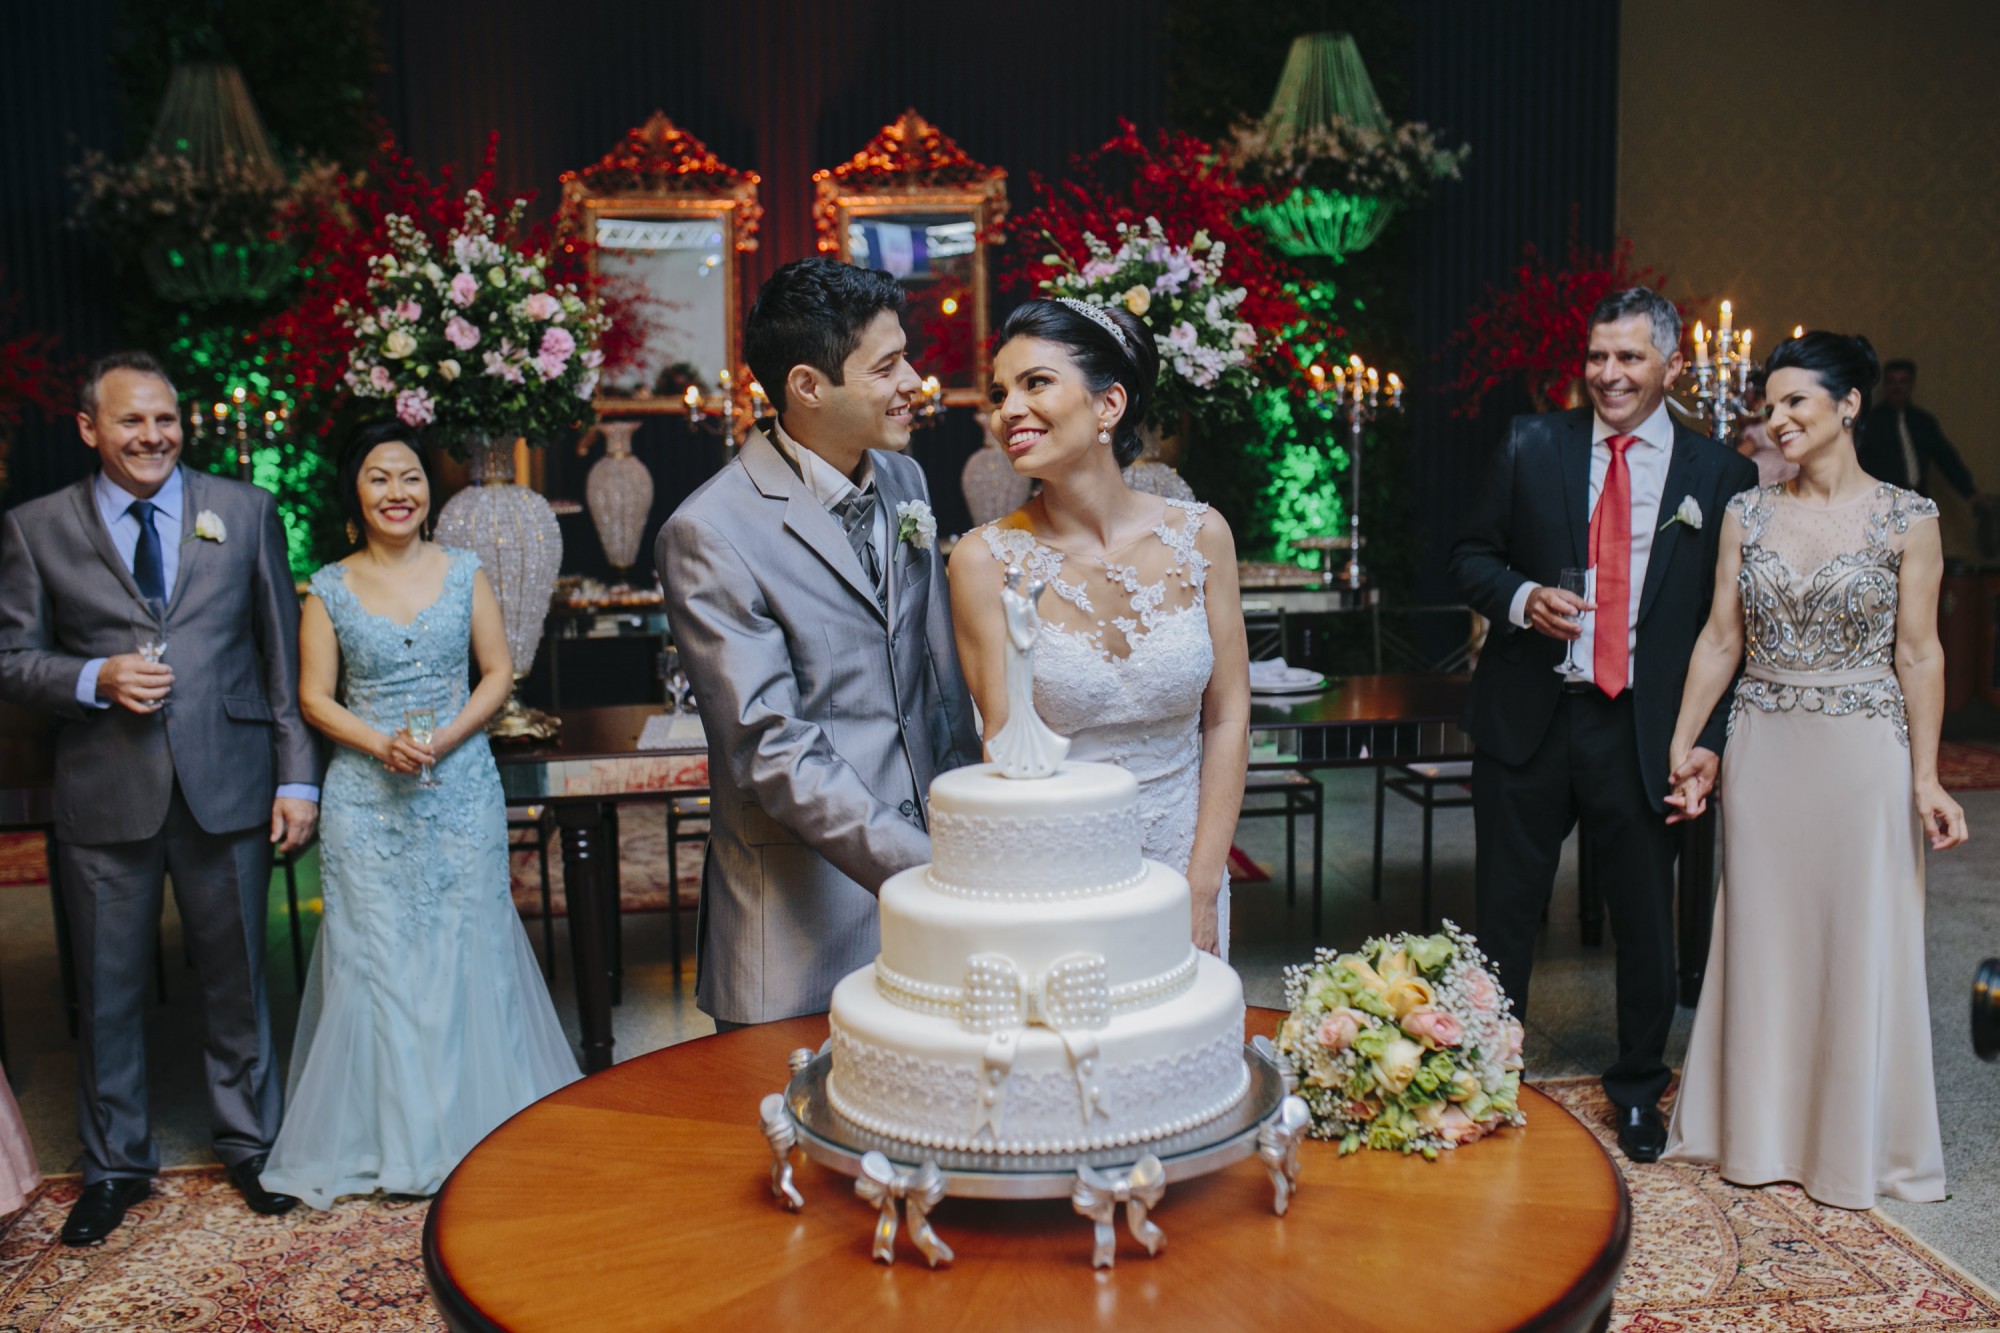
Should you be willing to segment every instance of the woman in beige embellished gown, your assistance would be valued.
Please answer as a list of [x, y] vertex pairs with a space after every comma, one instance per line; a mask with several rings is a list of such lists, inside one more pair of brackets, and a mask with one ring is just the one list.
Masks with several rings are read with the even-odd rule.
[[1852, 435], [1878, 371], [1866, 340], [1816, 331], [1780, 345], [1769, 360], [1768, 429], [1799, 477], [1734, 497], [1727, 511], [1712, 614], [1694, 653], [1672, 750], [1676, 791], [1668, 803], [1698, 815], [1716, 775], [1689, 757], [1700, 726], [1742, 662], [1722, 765], [1723, 877], [1704, 988], [1670, 1130], [1667, 1158], [1717, 1165], [1724, 1178], [1745, 1186], [1792, 1181], [1821, 1203], [1862, 1210], [1882, 1195], [1921, 1202], [1945, 1197], [1925, 976], [1923, 838], [1938, 851], [1966, 840], [1964, 812], [1939, 784], [1935, 765], [1944, 684], [1935, 617], [1942, 562], [1934, 502], [1866, 475], [1857, 464]]

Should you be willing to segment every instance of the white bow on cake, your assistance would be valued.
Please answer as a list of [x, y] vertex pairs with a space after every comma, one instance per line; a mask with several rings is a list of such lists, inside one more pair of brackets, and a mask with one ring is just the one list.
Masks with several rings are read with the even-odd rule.
[[966, 1030], [993, 1034], [985, 1052], [973, 1136], [989, 1130], [997, 1136], [1006, 1081], [1012, 1067], [1020, 1030], [1033, 1024], [1053, 1029], [1063, 1041], [1076, 1080], [1083, 1124], [1110, 1113], [1106, 1096], [1099, 1082], [1099, 1046], [1093, 1032], [1109, 1024], [1111, 1004], [1107, 962], [1101, 954], [1078, 953], [1055, 961], [1040, 978], [1027, 977], [1013, 960], [997, 952], [970, 956], [959, 1021]]

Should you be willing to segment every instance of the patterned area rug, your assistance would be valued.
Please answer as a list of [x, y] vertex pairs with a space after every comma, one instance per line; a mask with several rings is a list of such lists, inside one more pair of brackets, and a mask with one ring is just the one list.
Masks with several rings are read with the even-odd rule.
[[1539, 1082], [1535, 1085], [1589, 1125], [1622, 1167], [1633, 1205], [1633, 1242], [1616, 1294], [1610, 1328], [1625, 1333], [1834, 1333], [1916, 1333], [1920, 1330], [1988, 1330], [2000, 1326], [2000, 1299], [1876, 1211], [1852, 1212], [1819, 1204], [1788, 1184], [1750, 1190], [1730, 1185], [1709, 1169], [1680, 1164], [1635, 1165], [1616, 1150], [1611, 1105], [1594, 1077]]
[[45, 836], [39, 832], [0, 834], [0, 887], [45, 884], [48, 880]]
[[[402, 1333], [444, 1328], [428, 1304], [421, 1267], [421, 1233], [428, 1206], [425, 1200], [353, 1199], [324, 1214], [303, 1207], [280, 1219], [251, 1215], [217, 1166], [166, 1172], [149, 1200], [101, 1248], [68, 1250], [55, 1237], [81, 1186], [74, 1176], [47, 1181], [15, 1218], [0, 1218], [0, 1329], [15, 1333], [82, 1333], [139, 1328], [194, 1333]], [[2000, 1299], [1875, 1212], [1855, 1213], [1816, 1205], [1796, 1188], [1737, 1189], [1700, 1167], [1623, 1164], [1634, 1208], [1633, 1248], [1617, 1292], [1610, 1327], [1620, 1333], [1965, 1333], [2000, 1326]], [[1565, 1079], [1536, 1085], [1590, 1124], [1615, 1153], [1609, 1106], [1595, 1079]]]
[[403, 1333], [445, 1328], [428, 1301], [421, 1265], [421, 1236], [428, 1200], [348, 1201], [325, 1213], [302, 1207], [283, 1217], [262, 1217], [248, 1211], [218, 1166], [166, 1172], [152, 1194], [100, 1248], [69, 1249], [55, 1238], [82, 1185], [74, 1176], [46, 1183], [12, 1221], [0, 1220], [0, 1329], [25, 1333], [96, 1333], [100, 1330], [172, 1330], [179, 1333]]
[[1938, 763], [1940, 780], [1947, 790], [1968, 791], [2000, 790], [2000, 745], [1984, 742], [1940, 741]]

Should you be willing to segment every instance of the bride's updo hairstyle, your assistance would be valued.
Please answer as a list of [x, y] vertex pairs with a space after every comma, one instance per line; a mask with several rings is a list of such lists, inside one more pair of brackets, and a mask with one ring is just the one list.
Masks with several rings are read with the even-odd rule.
[[1869, 410], [1872, 392], [1880, 377], [1880, 362], [1870, 342], [1862, 335], [1846, 335], [1816, 330], [1781, 342], [1771, 353], [1764, 368], [1765, 377], [1781, 369], [1796, 368], [1811, 373], [1837, 404], [1851, 391], [1859, 391], [1860, 405], [1857, 419]]
[[1090, 393], [1098, 396], [1117, 383], [1125, 387], [1126, 408], [1113, 429], [1112, 450], [1121, 469], [1136, 460], [1143, 448], [1139, 435], [1159, 373], [1159, 359], [1153, 336], [1142, 321], [1121, 306], [1094, 308], [1119, 330], [1118, 334], [1060, 300], [1034, 299], [1016, 308], [1003, 323], [995, 350], [1020, 337], [1034, 338], [1061, 346], [1077, 366]]

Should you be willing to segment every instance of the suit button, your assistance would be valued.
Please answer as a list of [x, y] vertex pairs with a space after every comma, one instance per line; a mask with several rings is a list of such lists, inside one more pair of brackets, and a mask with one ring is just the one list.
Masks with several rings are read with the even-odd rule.
[[916, 811], [916, 807], [914, 801], [906, 799], [899, 804], [899, 813], [906, 817], [914, 817]]

